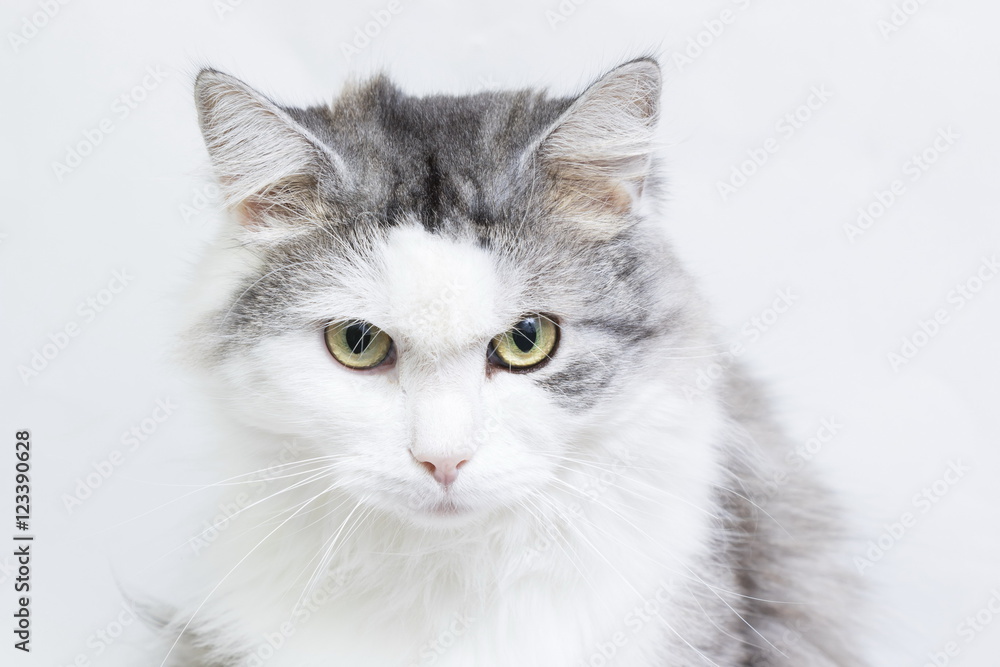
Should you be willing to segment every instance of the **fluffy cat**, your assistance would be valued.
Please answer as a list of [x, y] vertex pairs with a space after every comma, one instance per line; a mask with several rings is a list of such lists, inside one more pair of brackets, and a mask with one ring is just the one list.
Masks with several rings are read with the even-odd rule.
[[[199, 122], [227, 207], [221, 239], [204, 264], [187, 345], [229, 421], [218, 452], [234, 472], [221, 487], [239, 510], [192, 567], [193, 590], [180, 594], [163, 628], [165, 665], [363, 666], [789, 666], [861, 665], [849, 621], [856, 603], [854, 584], [836, 554], [838, 518], [829, 493], [804, 471], [769, 485], [791, 445], [773, 424], [758, 391], [721, 355], [701, 298], [662, 237], [653, 149], [662, 81], [655, 59], [625, 62], [570, 99], [531, 90], [417, 97], [404, 94], [383, 76], [347, 88], [331, 106], [282, 107], [235, 78], [209, 68], [199, 73], [195, 92]], [[697, 381], [709, 362], [727, 367], [714, 384]]]

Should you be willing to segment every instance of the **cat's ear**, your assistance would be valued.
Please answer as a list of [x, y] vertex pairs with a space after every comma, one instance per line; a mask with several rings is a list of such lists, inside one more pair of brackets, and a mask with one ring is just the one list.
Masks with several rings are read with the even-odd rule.
[[612, 70], [592, 85], [577, 98], [548, 131], [536, 149], [536, 156], [552, 178], [554, 213], [586, 227], [598, 236], [610, 236], [619, 229], [623, 220], [638, 204], [650, 173], [661, 86], [661, 72], [656, 60], [645, 58], [626, 63]]
[[279, 106], [235, 77], [210, 69], [199, 72], [195, 85], [195, 99], [200, 126], [225, 202], [244, 226], [253, 229], [292, 229], [306, 221], [324, 217], [324, 209], [320, 193], [343, 179], [346, 172], [342, 160]]

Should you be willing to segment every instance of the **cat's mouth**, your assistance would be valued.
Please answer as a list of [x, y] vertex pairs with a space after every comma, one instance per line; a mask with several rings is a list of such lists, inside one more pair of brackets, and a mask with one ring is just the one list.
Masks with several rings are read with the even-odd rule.
[[398, 496], [388, 496], [381, 498], [379, 504], [404, 519], [424, 527], [437, 528], [459, 527], [488, 515], [493, 507], [485, 507], [476, 503], [473, 498], [466, 498], [464, 493], [456, 493], [455, 489], [439, 490], [435, 493], [425, 488], [421, 488], [402, 498]]
[[455, 500], [449, 493], [448, 495], [435, 502], [423, 504], [418, 508], [411, 507], [410, 517], [419, 524], [428, 527], [445, 528], [462, 526], [480, 516], [480, 512], [473, 507]]

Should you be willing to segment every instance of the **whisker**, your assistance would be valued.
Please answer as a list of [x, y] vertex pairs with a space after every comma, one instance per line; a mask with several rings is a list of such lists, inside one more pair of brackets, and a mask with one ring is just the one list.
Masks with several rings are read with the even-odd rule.
[[165, 667], [171, 654], [181, 639], [190, 627], [195, 618], [207, 602], [237, 568], [245, 562], [263, 543], [283, 526], [294, 518], [298, 512], [322, 495], [322, 492], [299, 504], [299, 509], [266, 535], [244, 556], [232, 567], [212, 589], [194, 611], [191, 616], [181, 629], [165, 655], [159, 667]]

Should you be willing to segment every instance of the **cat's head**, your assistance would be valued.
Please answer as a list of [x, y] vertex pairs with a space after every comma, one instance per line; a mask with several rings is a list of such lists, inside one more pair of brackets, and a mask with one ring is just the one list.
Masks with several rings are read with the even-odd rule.
[[202, 71], [195, 86], [199, 120], [228, 209], [227, 228], [203, 293], [202, 316], [193, 344], [239, 418], [258, 429], [304, 444], [303, 457], [327, 457], [328, 473], [317, 481], [362, 502], [428, 525], [451, 525], [528, 503], [542, 508], [574, 472], [587, 475], [586, 462], [620, 455], [639, 434], [682, 420], [689, 407], [670, 386], [702, 330], [688, 283], [647, 221], [655, 180], [652, 155], [660, 92], [660, 72], [655, 60], [641, 59], [618, 66], [574, 98], [552, 98], [535, 91], [481, 93], [469, 96], [408, 97], [382, 77], [348, 89], [331, 105], [301, 109], [280, 106], [235, 78], [213, 70]]

